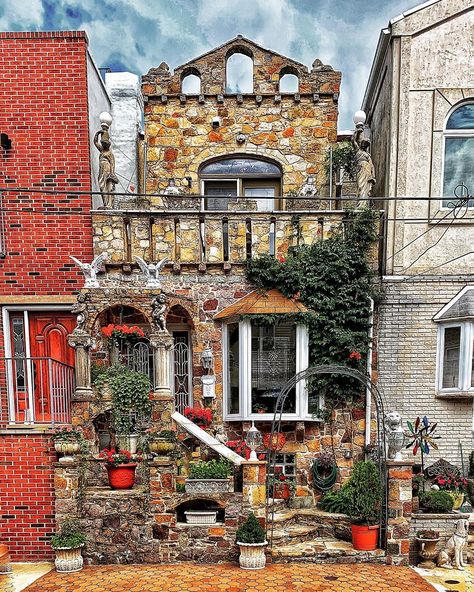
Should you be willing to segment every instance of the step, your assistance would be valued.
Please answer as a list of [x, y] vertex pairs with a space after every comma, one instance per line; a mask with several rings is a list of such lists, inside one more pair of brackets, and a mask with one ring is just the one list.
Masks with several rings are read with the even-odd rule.
[[272, 538], [274, 546], [275, 545], [281, 546], [285, 541], [298, 541], [303, 542], [309, 539], [313, 539], [318, 536], [318, 526], [310, 525], [289, 525], [288, 527], [279, 529], [274, 529]]
[[371, 562], [383, 563], [385, 560], [385, 552], [380, 549], [372, 551], [356, 551], [350, 542], [328, 537], [329, 538], [317, 538], [310, 541], [300, 542], [291, 542], [285, 545], [274, 545], [271, 550], [271, 554], [274, 562], [288, 562], [295, 561], [309, 563], [348, 563]]

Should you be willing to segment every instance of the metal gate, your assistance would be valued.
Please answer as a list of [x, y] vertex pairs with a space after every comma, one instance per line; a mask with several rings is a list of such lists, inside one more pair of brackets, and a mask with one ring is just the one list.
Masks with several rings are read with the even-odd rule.
[[191, 350], [188, 341], [188, 334], [184, 332], [173, 333], [174, 343], [172, 352], [173, 358], [172, 368], [173, 374], [172, 379], [175, 408], [179, 413], [183, 413], [186, 407], [192, 406], [192, 388], [191, 365]]
[[[385, 434], [383, 422], [384, 416], [384, 407], [381, 393], [377, 387], [371, 380], [369, 376], [355, 369], [340, 365], [321, 365], [311, 367], [297, 374], [284, 385], [277, 397], [271, 429], [270, 442], [274, 442], [274, 434], [280, 432], [284, 406], [288, 395], [301, 380], [305, 381], [322, 374], [336, 374], [353, 378], [366, 388], [375, 402], [377, 419], [377, 437], [378, 451], [376, 461], [378, 465], [379, 473], [383, 491], [380, 512], [380, 525], [379, 540], [380, 548], [385, 548], [387, 522], [388, 524], [387, 475], [385, 462], [386, 456], [386, 449]], [[271, 446], [268, 455], [268, 460], [266, 490], [266, 518], [267, 538], [271, 547], [273, 542], [274, 518], [274, 498], [269, 496], [271, 476], [275, 473], [276, 456], [278, 452], [275, 447]]]

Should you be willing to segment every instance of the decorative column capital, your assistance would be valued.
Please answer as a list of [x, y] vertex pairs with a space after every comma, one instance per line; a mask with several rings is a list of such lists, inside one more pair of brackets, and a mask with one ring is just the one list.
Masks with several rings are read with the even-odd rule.
[[85, 349], [89, 349], [94, 345], [94, 341], [91, 335], [85, 332], [74, 331], [73, 333], [67, 336], [68, 341], [69, 345], [75, 349], [81, 348]]
[[162, 331], [158, 332], [149, 334], [149, 342], [152, 348], [157, 349], [163, 349], [170, 350], [173, 345], [173, 338], [171, 334], [167, 331]]

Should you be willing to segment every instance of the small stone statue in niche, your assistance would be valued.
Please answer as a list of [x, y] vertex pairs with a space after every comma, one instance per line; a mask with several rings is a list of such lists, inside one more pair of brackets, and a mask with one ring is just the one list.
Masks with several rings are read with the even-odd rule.
[[[376, 181], [375, 174], [375, 170], [371, 156], [369, 152], [370, 144], [368, 140], [363, 138], [364, 124], [356, 124], [356, 129], [352, 137], [352, 144], [355, 150], [355, 161], [357, 192], [357, 197], [361, 199], [366, 199], [370, 197], [374, 185]], [[360, 200], [358, 205], [361, 205]]]
[[94, 144], [100, 153], [99, 160], [99, 171], [98, 180], [99, 186], [102, 196], [104, 206], [107, 210], [113, 208], [114, 202], [114, 198], [113, 194], [115, 190], [115, 186], [119, 181], [115, 173], [115, 158], [111, 149], [111, 143], [109, 129], [112, 122], [112, 118], [109, 113], [104, 112], [100, 114], [101, 130], [96, 133], [94, 137]]
[[152, 304], [152, 316], [155, 323], [158, 328], [161, 332], [166, 332], [166, 321], [165, 314], [167, 306], [167, 299], [166, 294], [162, 293], [153, 299]]
[[88, 318], [87, 303], [89, 299], [89, 294], [79, 293], [77, 297], [77, 302], [72, 305], [71, 312], [77, 315], [77, 324], [73, 331], [74, 334], [83, 333], [85, 332], [85, 325]]

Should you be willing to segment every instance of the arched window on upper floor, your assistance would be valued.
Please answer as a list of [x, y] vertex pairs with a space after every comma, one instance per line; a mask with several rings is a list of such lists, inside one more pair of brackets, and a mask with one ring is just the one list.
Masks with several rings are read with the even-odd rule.
[[200, 94], [201, 90], [201, 79], [198, 70], [194, 69], [184, 70], [182, 77], [181, 88], [181, 92], [184, 94]]
[[236, 50], [228, 55], [226, 63], [226, 83], [225, 92], [231, 94], [238, 94], [253, 93], [253, 60], [251, 54], [240, 50]]
[[[468, 193], [472, 195], [474, 190], [474, 101], [457, 107], [448, 115], [444, 132], [444, 155], [443, 178], [443, 197], [450, 198], [455, 195], [455, 188], [462, 183], [466, 186]], [[443, 206], [448, 207], [452, 204], [452, 199], [443, 199]], [[469, 207], [474, 207], [474, 200], [470, 200]]]
[[299, 82], [298, 73], [296, 69], [290, 66], [286, 66], [280, 71], [279, 90], [280, 93], [298, 93], [299, 89]]

